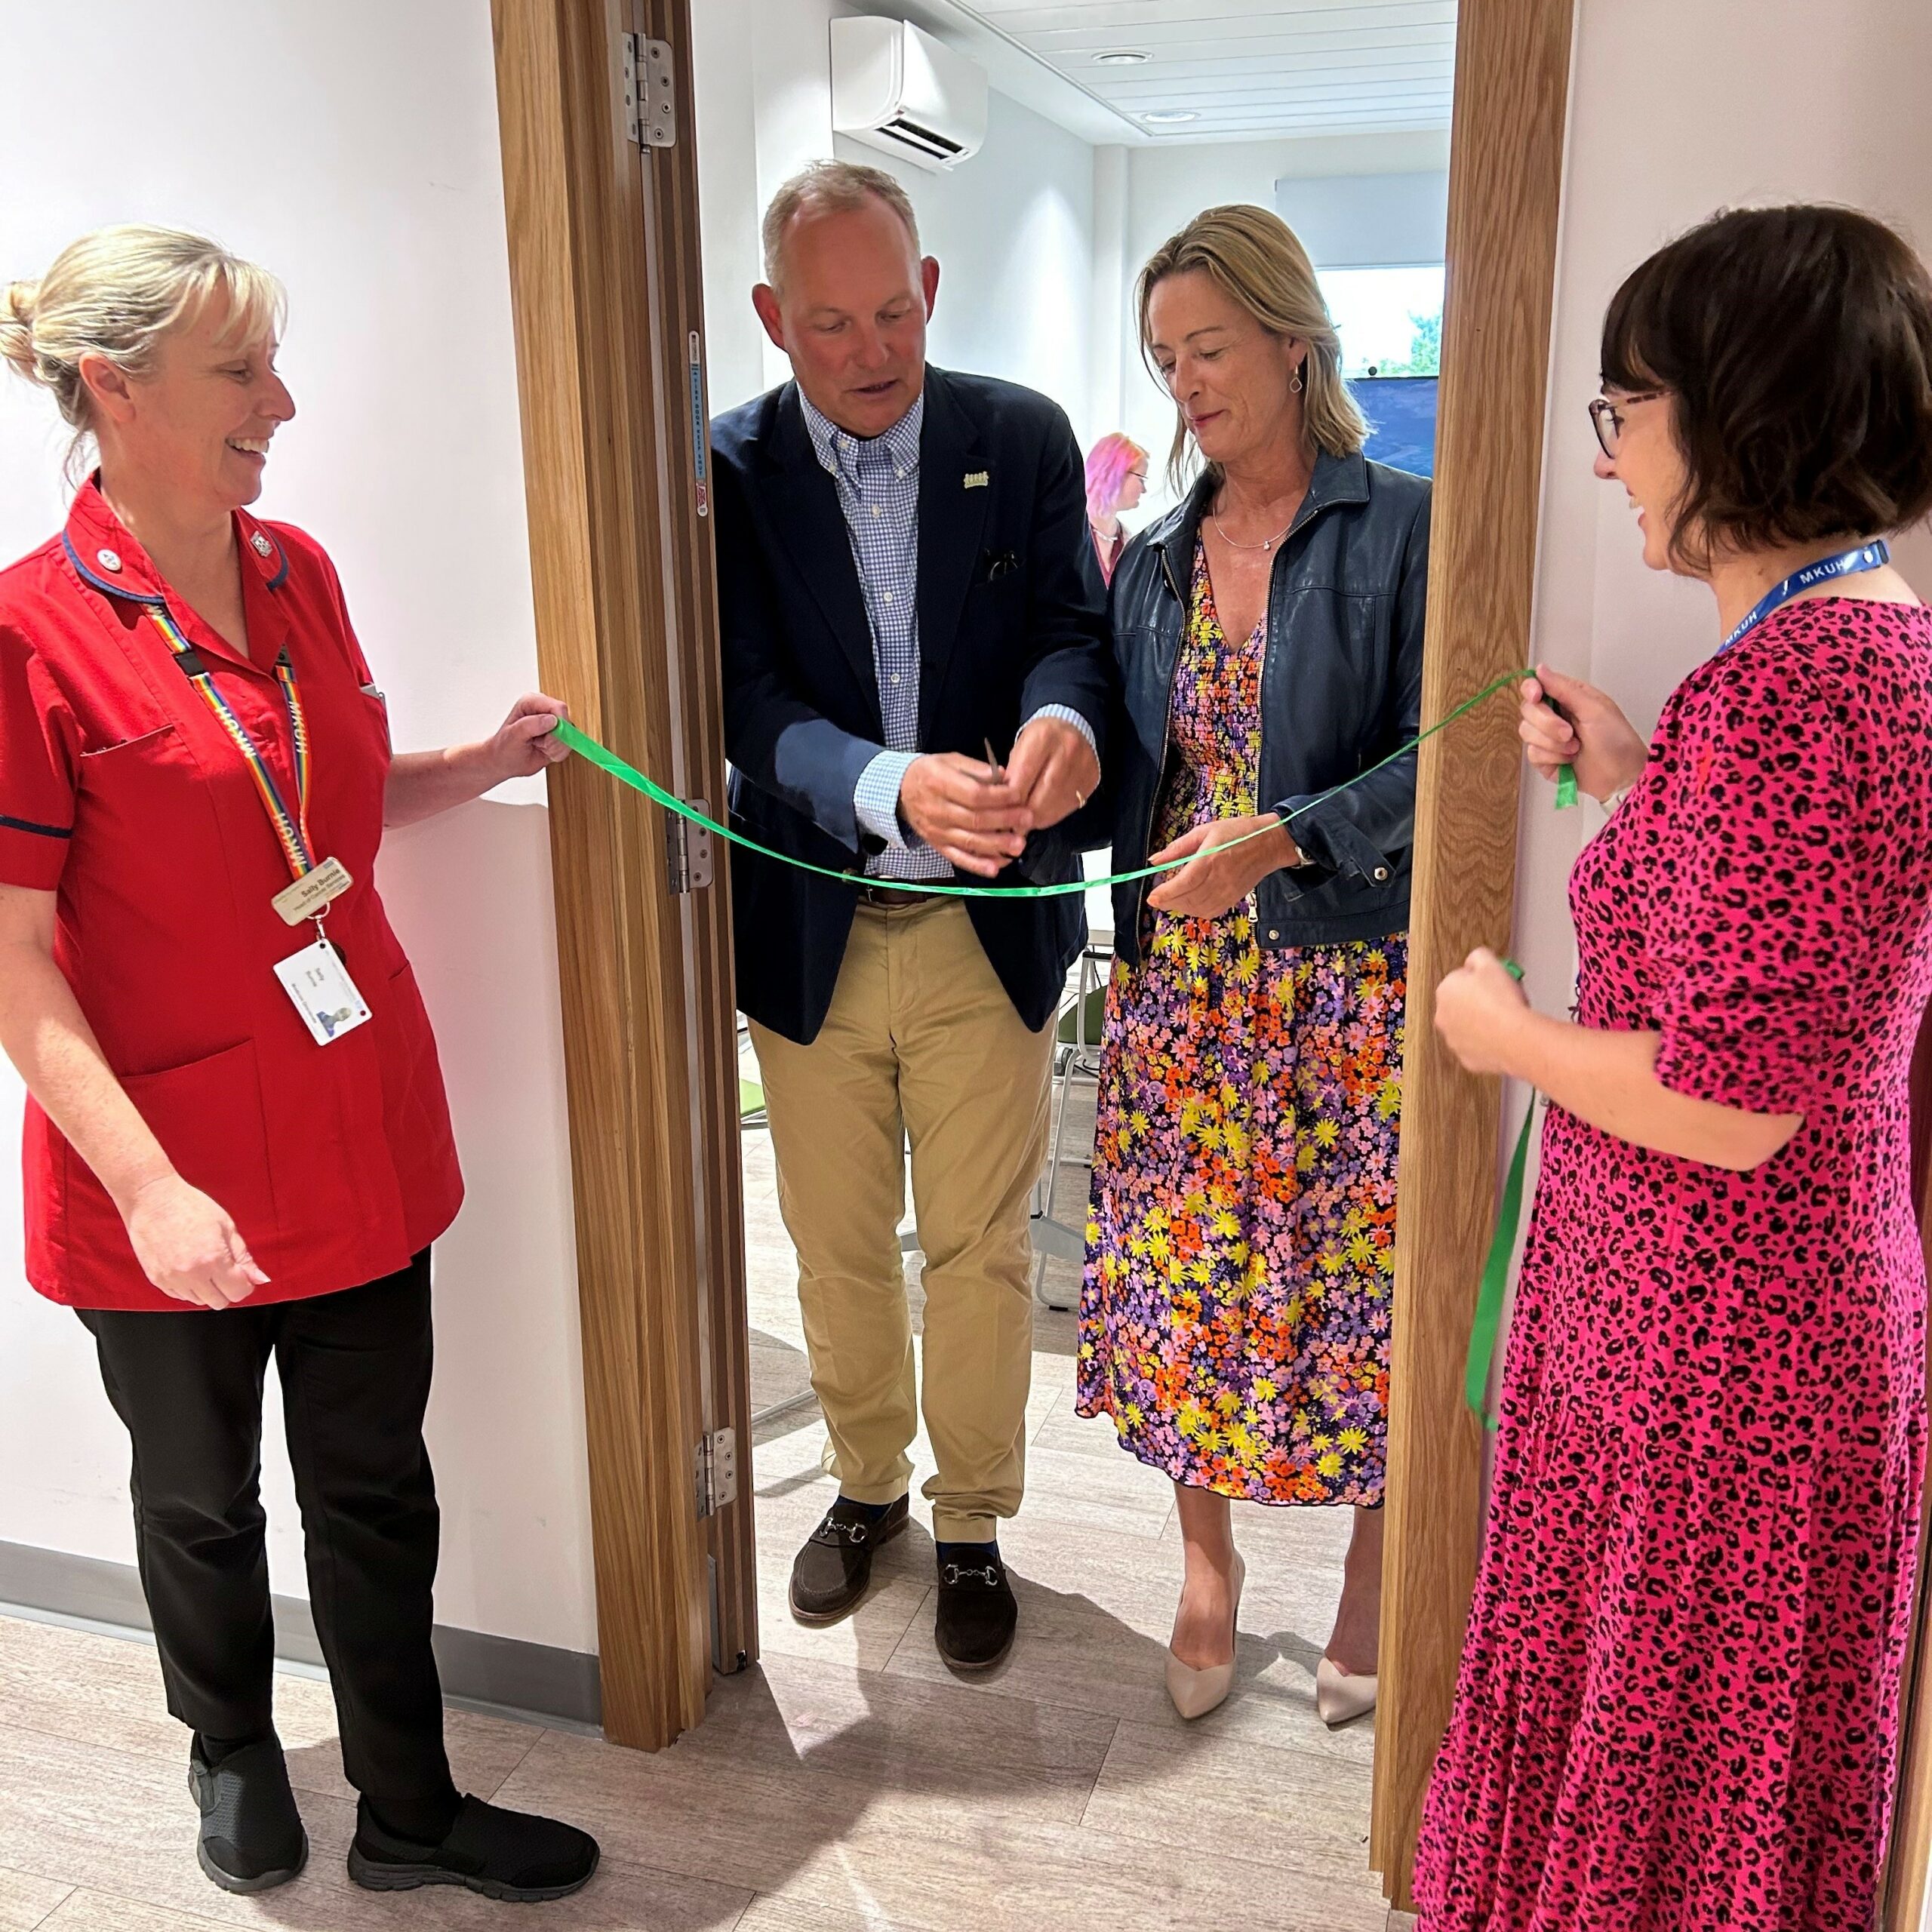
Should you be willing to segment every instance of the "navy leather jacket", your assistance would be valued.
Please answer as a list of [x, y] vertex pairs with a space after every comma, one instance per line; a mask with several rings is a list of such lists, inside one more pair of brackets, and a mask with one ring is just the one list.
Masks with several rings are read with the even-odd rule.
[[[1413, 752], [1337, 795], [1324, 795], [1361, 775], [1418, 734], [1431, 488], [1427, 480], [1352, 456], [1318, 456], [1308, 495], [1273, 561], [1260, 694], [1260, 809], [1281, 811], [1307, 864], [1270, 874], [1257, 888], [1258, 940], [1270, 949], [1380, 938], [1405, 930], [1409, 915], [1417, 761]], [[1111, 584], [1111, 613], [1125, 715], [1110, 736], [1109, 778], [1115, 873], [1145, 865], [1167, 762], [1171, 691], [1186, 617], [1196, 539], [1211, 488], [1204, 477], [1186, 501], [1140, 534], [1124, 554]], [[1147, 880], [1114, 888], [1116, 951], [1137, 961]]]

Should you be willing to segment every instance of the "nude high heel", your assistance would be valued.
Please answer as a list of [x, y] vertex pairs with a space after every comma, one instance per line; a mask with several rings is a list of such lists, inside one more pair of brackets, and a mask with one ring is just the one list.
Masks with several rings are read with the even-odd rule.
[[[1169, 1646], [1166, 1660], [1166, 1680], [1170, 1697], [1178, 1713], [1186, 1720], [1194, 1720], [1208, 1714], [1227, 1700], [1234, 1680], [1237, 1660], [1232, 1658], [1226, 1664], [1198, 1669], [1185, 1665]], [[1238, 1651], [1238, 1612], [1245, 1577], [1245, 1563], [1238, 1552], [1234, 1560], [1235, 1601], [1232, 1635]]]
[[1346, 1724], [1375, 1709], [1377, 1697], [1377, 1675], [1344, 1673], [1324, 1654], [1318, 1663], [1315, 1676], [1315, 1703], [1318, 1717], [1331, 1729]]

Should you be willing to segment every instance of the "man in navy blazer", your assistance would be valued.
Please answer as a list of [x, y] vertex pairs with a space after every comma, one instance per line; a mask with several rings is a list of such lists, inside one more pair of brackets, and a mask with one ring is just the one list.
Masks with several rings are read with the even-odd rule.
[[[764, 845], [843, 876], [829, 878], [734, 848], [738, 1001], [753, 1025], [787, 1226], [798, 1252], [803, 1323], [840, 1495], [794, 1564], [790, 1604], [803, 1621], [836, 1621], [863, 1596], [875, 1550], [904, 1527], [921, 1402], [937, 1468], [926, 1486], [939, 1561], [938, 1648], [955, 1669], [986, 1669], [1005, 1656], [1017, 1617], [996, 1534], [1021, 1501], [1032, 1333], [1029, 1208], [1044, 1152], [1053, 1014], [1085, 934], [1081, 897], [979, 901], [935, 891], [957, 881], [1012, 885], [1078, 879], [1078, 855], [1053, 832], [1095, 789], [1112, 674], [1102, 586], [1087, 531], [1082, 460], [1063, 412], [1016, 385], [931, 368], [924, 355], [939, 266], [920, 255], [913, 210], [900, 185], [881, 171], [822, 162], [780, 189], [764, 220], [766, 276], [753, 300], [795, 380], [716, 420], [711, 432], [733, 822]], [[909, 1140], [925, 1300], [921, 1386], [899, 1245]]]

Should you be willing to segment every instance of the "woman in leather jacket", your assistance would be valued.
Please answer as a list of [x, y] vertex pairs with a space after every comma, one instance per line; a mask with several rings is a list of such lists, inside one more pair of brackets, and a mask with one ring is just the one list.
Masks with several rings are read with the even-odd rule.
[[1186, 1573], [1167, 1666], [1170, 1691], [1183, 1716], [1211, 1710], [1230, 1689], [1242, 1574], [1229, 1502], [1348, 1506], [1353, 1519], [1338, 1616], [1317, 1674], [1317, 1707], [1337, 1724], [1374, 1706], [1414, 773], [1413, 752], [1381, 766], [1418, 731], [1430, 486], [1364, 458], [1366, 426], [1339, 372], [1339, 344], [1305, 251], [1284, 223], [1257, 206], [1208, 209], [1161, 247], [1142, 272], [1137, 297], [1143, 351], [1177, 404], [1173, 464], [1203, 463], [1184, 501], [1128, 546], [1112, 583], [1112, 611], [1126, 717], [1112, 743], [1113, 871], [1186, 858], [1177, 870], [1115, 888], [1116, 964], [1108, 994], [1078, 1365], [1080, 1411], [1112, 1417], [1124, 1446], [1175, 1481]]

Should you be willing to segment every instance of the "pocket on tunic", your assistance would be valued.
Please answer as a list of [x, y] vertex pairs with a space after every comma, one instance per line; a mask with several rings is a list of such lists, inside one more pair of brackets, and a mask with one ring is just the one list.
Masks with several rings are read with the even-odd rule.
[[386, 755], [392, 755], [392, 734], [386, 694], [374, 685], [360, 686], [359, 694], [364, 703], [365, 714], [373, 718], [380, 734], [383, 751]]
[[439, 1155], [451, 1137], [448, 1105], [432, 1026], [412, 968], [406, 959], [390, 975], [383, 998], [374, 1006], [374, 1029], [380, 1058], [386, 1122], [391, 1148], [399, 1164]]
[[[118, 758], [134, 757], [145, 750], [150, 752], [161, 749], [158, 741], [177, 735], [177, 727], [170, 721], [130, 737], [92, 748], [81, 753], [82, 770], [106, 771], [111, 768], [111, 762]], [[109, 762], [97, 764], [96, 760]]]
[[[180, 829], [198, 823], [214, 831], [211, 795], [205, 798], [205, 819], [183, 815], [183, 797], [196, 789], [208, 792], [198, 761], [174, 723], [170, 722], [134, 737], [83, 752], [79, 759], [75, 837], [97, 841], [96, 852], [124, 851], [144, 867], [153, 863], [152, 843], [156, 824], [166, 823]], [[238, 761], [238, 783], [251, 783]]]
[[[258, 1257], [268, 1251], [278, 1226], [254, 1044], [247, 1040], [176, 1067], [121, 1076], [122, 1085], [181, 1177], [223, 1208]], [[125, 1227], [104, 1187], [75, 1152], [71, 1155], [72, 1191], [67, 1206], [70, 1235], [77, 1260], [92, 1255], [125, 1255], [129, 1248]]]
[[223, 1206], [248, 1240], [265, 1241], [275, 1222], [275, 1209], [254, 1043], [247, 1040], [177, 1068], [125, 1077], [122, 1084], [183, 1178]]

